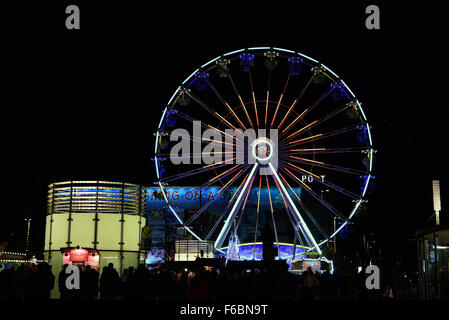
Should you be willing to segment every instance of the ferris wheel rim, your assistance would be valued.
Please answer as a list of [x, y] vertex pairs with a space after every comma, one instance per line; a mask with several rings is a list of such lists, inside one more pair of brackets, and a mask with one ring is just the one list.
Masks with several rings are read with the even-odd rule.
[[[163, 111], [157, 130], [156, 134], [154, 154], [155, 166], [156, 168], [157, 182], [170, 211], [176, 218], [181, 225], [195, 238], [200, 241], [206, 241], [197, 235], [189, 228], [184, 226], [185, 222], [182, 221], [167, 199], [164, 188], [162, 184], [157, 162], [158, 160], [158, 146], [159, 132], [160, 130], [167, 111], [173, 100], [180, 92], [184, 85], [190, 81], [194, 75], [198, 73], [202, 69], [206, 68], [221, 58], [225, 57], [229, 57], [242, 52], [268, 50], [272, 50], [300, 56], [317, 65], [322, 67], [334, 76], [346, 88], [357, 105], [365, 122], [367, 135], [369, 140], [369, 167], [367, 173], [368, 173], [363, 190], [354, 207], [348, 217], [332, 235], [318, 244], [319, 248], [338, 234], [341, 230], [352, 218], [356, 213], [362, 203], [368, 188], [369, 183], [372, 177], [373, 159], [373, 152], [374, 152], [371, 134], [371, 130], [366, 116], [361, 104], [355, 95], [346, 83], [334, 72], [329, 68], [318, 61], [306, 55], [296, 51], [275, 47], [250, 47], [232, 51], [216, 57], [207, 62], [190, 74], [174, 92]], [[221, 252], [218, 247], [217, 251]]]

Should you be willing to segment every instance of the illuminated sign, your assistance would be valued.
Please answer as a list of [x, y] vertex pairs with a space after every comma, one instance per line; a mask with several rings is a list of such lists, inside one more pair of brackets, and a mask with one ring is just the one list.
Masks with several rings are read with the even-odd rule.
[[161, 247], [152, 247], [147, 253], [145, 261], [148, 264], [159, 264], [164, 262], [165, 254], [165, 248]]
[[98, 271], [100, 262], [99, 259], [100, 258], [99, 254], [89, 254], [88, 256], [88, 260], [86, 264], [90, 266]]
[[71, 249], [69, 253], [70, 261], [75, 262], [81, 262], [88, 261], [88, 250], [84, 249]]
[[319, 271], [321, 267], [321, 263], [320, 261], [312, 260], [304, 260], [303, 263], [303, 269], [306, 270], [310, 267], [313, 272]]
[[[296, 251], [294, 248], [293, 244], [284, 243], [274, 244], [274, 248], [278, 248], [278, 255], [275, 260], [286, 260], [289, 265], [290, 265], [294, 252], [295, 251], [294, 260], [299, 259], [305, 258], [305, 252], [310, 248], [302, 246], [296, 246]], [[244, 243], [239, 245], [239, 253], [242, 260], [263, 260], [263, 246], [261, 242], [256, 243]], [[223, 247], [221, 250], [226, 253], [229, 247]]]
[[291, 270], [300, 271], [306, 271], [310, 267], [313, 272], [316, 272], [321, 270], [321, 261], [319, 260], [305, 259], [302, 259], [292, 262], [292, 266]]
[[[217, 220], [237, 191], [235, 187], [221, 192], [221, 187], [213, 186], [201, 189], [195, 186], [166, 186], [164, 192], [170, 205], [183, 222], [188, 221], [201, 208], [207, 205], [207, 211], [198, 217], [190, 226], [202, 237], [208, 234], [213, 226], [213, 222]], [[162, 247], [179, 239], [185, 232], [180, 223], [169, 209], [163, 193], [159, 187], [148, 187], [146, 191], [146, 225], [151, 227], [151, 235], [143, 233], [144, 249], [148, 250], [152, 247]], [[253, 189], [248, 195], [248, 205], [246, 206], [249, 219], [242, 220], [239, 229], [242, 242], [249, 242], [254, 239], [254, 228], [256, 208], [260, 199], [259, 207], [260, 211], [259, 224], [263, 227], [266, 217], [265, 212], [271, 212], [269, 199], [271, 199], [274, 210], [284, 210], [284, 205], [281, 194], [276, 188]], [[281, 259], [294, 253], [290, 245], [284, 246], [280, 244], [280, 255]], [[256, 259], [262, 259], [262, 245], [256, 247]], [[253, 248], [241, 247], [244, 252], [248, 251], [248, 257], [253, 255]], [[294, 188], [294, 192], [301, 197], [301, 188]], [[301, 251], [297, 245], [297, 255], [299, 255]], [[296, 259], [301, 258], [296, 255]]]
[[97, 250], [92, 249], [76, 248], [65, 248], [62, 250], [63, 258], [63, 265], [67, 264], [70, 265], [76, 264], [77, 265], [82, 265], [86, 266], [88, 265], [98, 271], [99, 268], [100, 256]]
[[[205, 188], [200, 190], [196, 187], [169, 187], [164, 189], [167, 198], [170, 203], [174, 205], [178, 204], [182, 204], [184, 208], [190, 208], [194, 205], [196, 206], [202, 202], [213, 201], [218, 204], [228, 203], [229, 201], [237, 190], [237, 188], [233, 188], [220, 192], [221, 188], [219, 187], [215, 187]], [[147, 203], [151, 205], [151, 209], [158, 209], [158, 204], [161, 205], [165, 204], [165, 199], [160, 189], [156, 187], [147, 188], [146, 193], [146, 197]], [[254, 189], [249, 195], [248, 200], [256, 202], [259, 194], [259, 189]], [[278, 190], [272, 188], [271, 190], [273, 201], [282, 201]], [[268, 199], [268, 189], [263, 187], [260, 191], [261, 193], [261, 198]], [[296, 195], [301, 196], [301, 188], [294, 188]]]

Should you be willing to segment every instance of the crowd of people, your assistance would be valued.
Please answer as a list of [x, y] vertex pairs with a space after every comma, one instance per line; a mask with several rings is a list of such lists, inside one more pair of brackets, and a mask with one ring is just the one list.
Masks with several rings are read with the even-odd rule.
[[49, 299], [51, 290], [57, 284], [61, 299], [66, 300], [76, 299], [85, 300], [133, 300], [138, 299], [161, 300], [203, 300], [208, 301], [232, 299], [303, 300], [391, 299], [410, 299], [417, 298], [416, 286], [403, 286], [397, 291], [394, 286], [382, 285], [382, 290], [367, 290], [365, 283], [367, 275], [363, 272], [357, 273], [348, 272], [320, 273], [314, 272], [310, 269], [300, 274], [270, 269], [237, 270], [221, 269], [206, 270], [202, 268], [195, 271], [183, 269], [177, 271], [156, 269], [150, 270], [143, 266], [125, 268], [121, 277], [112, 263], [102, 269], [101, 275], [94, 269], [88, 266], [80, 270], [80, 288], [67, 289], [67, 264], [55, 279], [49, 264], [43, 263], [37, 265], [23, 265], [17, 268], [6, 269], [0, 272], [0, 298], [25, 300], [40, 299]]
[[50, 290], [54, 288], [55, 277], [51, 270], [51, 266], [47, 263], [41, 263], [37, 264], [23, 264], [17, 268], [3, 269], [0, 273], [0, 299], [16, 299], [20, 300], [43, 299], [50, 299]]

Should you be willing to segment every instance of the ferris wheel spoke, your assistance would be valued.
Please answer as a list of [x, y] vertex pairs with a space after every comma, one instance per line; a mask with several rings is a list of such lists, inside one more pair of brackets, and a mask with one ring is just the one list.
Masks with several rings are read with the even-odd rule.
[[287, 191], [284, 186], [276, 171], [276, 170], [271, 163], [268, 163], [268, 165], [281, 190], [288, 201], [289, 207], [291, 209], [295, 216], [298, 223], [298, 226], [303, 230], [305, 235], [308, 237], [311, 242], [313, 247], [316, 249], [319, 254], [323, 254], [317, 243], [306, 224]]
[[[303, 231], [303, 229], [299, 228], [299, 224], [296, 222], [291, 212], [289, 206], [282, 192], [281, 189], [275, 178], [273, 179], [281, 196], [282, 200], [284, 204], [285, 210], [287, 214], [292, 225], [292, 226], [295, 233], [295, 237], [297, 237], [300, 241], [303, 244], [301, 234], [302, 234], [309, 247], [313, 247], [313, 244], [312, 242]], [[297, 230], [300, 229], [301, 230], [301, 233]], [[297, 196], [296, 193], [294, 193]]]
[[307, 208], [304, 203], [286, 180], [281, 173], [278, 173], [281, 178], [284, 182], [289, 188], [292, 192], [303, 211], [304, 211], [315, 226], [318, 230], [324, 237], [324, 239], [330, 238], [329, 237], [327, 234], [318, 223], [310, 212]]
[[227, 175], [233, 172], [237, 168], [242, 165], [238, 164], [232, 168], [229, 169], [225, 171], [210, 179], [208, 182], [213, 183], [217, 180], [220, 180]]
[[[201, 189], [202, 190], [213, 184], [216, 181], [211, 181], [211, 179], [210, 178], [207, 182], [201, 185], [187, 190], [187, 191], [184, 195], [180, 197], [181, 200], [185, 198], [185, 194], [187, 194], [187, 192], [197, 192], [199, 189], [201, 193]], [[230, 168], [233, 170], [226, 170], [228, 171], [217, 180], [219, 181], [230, 174], [231, 174], [236, 171], [239, 167]], [[250, 166], [246, 165], [247, 166], [244, 166], [245, 173]]]
[[233, 206], [229, 214], [227, 219], [225, 221], [224, 225], [219, 234], [215, 242], [214, 248], [219, 251], [222, 246], [223, 242], [229, 231], [232, 222], [235, 218], [235, 216], [242, 203], [242, 199], [249, 185], [249, 184], [253, 177], [259, 164], [255, 163], [252, 168], [252, 169], [243, 186], [236, 201]]
[[[184, 113], [177, 110], [177, 115], [182, 118], [193, 123], [194, 122], [200, 122], [202, 127], [206, 129], [211, 129], [218, 132], [223, 135], [226, 136], [230, 137], [231, 139], [238, 140], [235, 136], [230, 135], [227, 133], [209, 124], [205, 123], [202, 121], [196, 119]], [[220, 115], [218, 115], [217, 118], [220, 118]]]
[[[230, 69], [227, 69], [227, 73], [228, 77], [227, 77], [230, 81], [235, 93], [237, 96], [244, 111], [251, 128], [253, 127], [253, 124], [251, 120], [248, 112], [243, 101], [239, 92], [237, 88], [229, 70]], [[245, 130], [247, 129], [243, 126], [243, 127]]]
[[268, 191], [270, 206], [270, 211], [272, 219], [273, 226], [275, 237], [276, 243], [278, 247], [279, 244], [277, 232], [277, 230], [274, 217], [274, 212], [272, 202], [270, 187], [268, 179], [268, 176], [264, 176], [266, 177], [266, 182]]
[[333, 91], [335, 87], [332, 86], [329, 90], [322, 95], [308, 108], [307, 108], [296, 118], [281, 132], [279, 136], [281, 137], [292, 128], [292, 126], [298, 122], [299, 120], [303, 119], [305, 115], [309, 113], [317, 106]]
[[211, 170], [230, 165], [230, 164], [221, 162], [223, 163], [217, 163], [208, 165], [185, 172], [171, 176], [164, 178], [159, 179], [164, 183], [168, 182], [190, 177], [190, 176], [206, 172], [207, 171]]
[[306, 143], [312, 142], [330, 137], [334, 136], [339, 135], [353, 131], [366, 124], [362, 123], [361, 124], [357, 124], [348, 126], [340, 129], [335, 130], [325, 133], [315, 134], [315, 135], [293, 141], [288, 142], [287, 145], [291, 146], [295, 146], [300, 145]]
[[315, 120], [310, 123], [302, 128], [298, 130], [286, 137], [287, 142], [288, 141], [306, 131], [311, 129], [335, 116], [346, 109], [351, 105], [347, 104], [329, 113], [323, 117], [318, 120]]
[[296, 105], [300, 100], [303, 96], [313, 79], [314, 76], [312, 75], [309, 80], [306, 84], [304, 88], [302, 90], [299, 95], [294, 101], [288, 110], [278, 127], [278, 130], [280, 130], [286, 120]]
[[265, 128], [267, 127], [267, 123], [268, 109], [269, 100], [270, 92], [271, 72], [271, 70], [268, 70], [268, 76], [266, 98], [265, 115]]
[[[195, 96], [189, 92], [187, 94], [196, 102], [204, 108], [222, 123], [226, 125], [226, 126], [235, 130], [238, 129], [221, 115], [217, 112], [213, 110], [205, 103]], [[234, 114], [231, 108], [231, 113]], [[224, 105], [227, 107], [228, 107], [226, 104]]]
[[256, 211], [258, 215], [260, 208], [260, 202], [261, 192], [262, 176], [259, 176], [259, 183], [258, 194], [257, 209]]
[[331, 188], [345, 195], [354, 200], [359, 200], [360, 196], [340, 186], [329, 181], [328, 179], [324, 180], [322, 177], [292, 164], [287, 162], [287, 164], [294, 168], [295, 171], [312, 176], [316, 182], [317, 182], [323, 185]]
[[253, 175], [253, 177], [247, 190], [244, 202], [243, 203], [241, 211], [243, 213], [245, 209], [249, 195], [256, 175]]
[[[294, 231], [295, 236], [299, 239], [300, 243], [303, 243], [302, 239], [303, 237], [306, 241], [309, 247], [313, 247], [313, 243], [311, 240], [304, 231], [305, 230], [301, 227], [300, 223], [296, 222], [296, 220], [293, 216], [293, 214], [277, 181], [274, 177], [273, 179], [281, 197], [284, 204], [284, 207], [286, 212]], [[301, 236], [302, 233], [302, 238]]]
[[[209, 80], [207, 82], [209, 86], [219, 99], [224, 105], [227, 109], [233, 116], [235, 119], [244, 130], [246, 130], [246, 128], [242, 122], [239, 118], [234, 111], [221, 95], [218, 91]], [[233, 129], [236, 130], [235, 126]]]
[[[258, 222], [259, 218], [260, 205], [261, 189], [262, 181], [262, 177], [263, 176], [259, 175], [259, 181], [258, 196], [256, 214], [255, 232], [254, 235], [254, 243], [258, 242], [257, 241]], [[253, 252], [253, 260], [255, 257], [255, 247], [254, 245]]]
[[[231, 151], [219, 151], [207, 152], [189, 153], [184, 157], [180, 157], [180, 159], [189, 159], [189, 157], [194, 158], [201, 158], [202, 156], [211, 154], [218, 155], [235, 154], [235, 150]], [[170, 157], [170, 154], [165, 154], [159, 153], [155, 156], [160, 157]], [[218, 164], [224, 163], [227, 159], [226, 160], [218, 162], [214, 162]], [[235, 158], [232, 158], [227, 161], [234, 160], [235, 160]]]
[[232, 143], [220, 141], [213, 139], [205, 138], [200, 139], [203, 141], [206, 141], [218, 144], [231, 146], [233, 147], [237, 146], [233, 143]]
[[301, 229], [299, 227], [295, 222], [292, 214], [288, 208], [288, 206], [284, 198], [282, 197], [285, 206], [285, 210], [289, 219], [291, 224], [294, 231], [294, 244], [296, 243], [296, 239], [298, 239], [300, 243], [300, 245], [304, 245], [303, 238], [304, 238], [307, 243], [308, 247], [313, 247], [313, 243], [305, 236], [305, 232]]
[[257, 104], [256, 102], [254, 89], [252, 76], [251, 75], [251, 71], [249, 70], [248, 72], [250, 84], [252, 96], [253, 103], [255, 111], [255, 115], [256, 119], [257, 129], [259, 126], [259, 120], [258, 115]]
[[272, 121], [270, 125], [271, 128], [273, 128], [273, 125], [277, 115], [279, 108], [284, 96], [291, 76], [291, 74], [289, 73], [286, 80], [283, 90], [278, 101]]
[[255, 175], [253, 175], [253, 179], [252, 177], [249, 187], [247, 189], [246, 195], [242, 207], [240, 211], [240, 215], [238, 219], [237, 225], [235, 227], [234, 233], [236, 234], [241, 222], [242, 218], [244, 214], [246, 205], [251, 189], [252, 186], [255, 179]]
[[188, 226], [195, 220], [216, 200], [218, 196], [220, 196], [222, 192], [227, 190], [230, 186], [230, 184], [234, 181], [241, 175], [244, 170], [242, 169], [234, 176], [217, 192], [212, 201], [209, 201], [192, 216], [185, 224], [185, 226]]
[[268, 191], [269, 201], [270, 207], [270, 211], [273, 212], [273, 207], [271, 195], [270, 189], [268, 181], [268, 179], [266, 179], [267, 191]]
[[299, 182], [304, 188], [305, 191], [307, 192], [326, 208], [339, 218], [343, 220], [343, 221], [347, 221], [348, 219], [346, 218], [332, 206], [315, 193], [310, 187], [303, 182], [295, 175], [289, 170], [286, 168], [282, 168], [282, 170], [295, 180]]
[[[230, 208], [232, 205], [235, 198], [236, 200], [236, 195], [240, 193], [239, 192], [243, 185], [249, 175], [249, 173], [247, 173], [245, 177], [240, 184], [236, 191], [231, 198], [229, 202], [217, 220], [214, 225], [211, 229], [208, 234], [205, 238], [206, 241], [208, 241], [215, 231], [217, 227], [222, 220], [223, 218]], [[249, 167], [248, 167], [244, 169], [245, 173]]]
[[[196, 137], [192, 135], [190, 135], [187, 137], [183, 136], [182, 139], [188, 140], [194, 142], [202, 143], [203, 144], [213, 142], [218, 144], [222, 144], [235, 146], [235, 144], [229, 142], [203, 138], [201, 137]], [[158, 132], [163, 132], [166, 136], [174, 134], [179, 137], [176, 129], [172, 131], [160, 131]]]
[[[299, 245], [302, 246], [304, 246], [304, 241], [303, 243], [302, 237], [300, 237], [299, 233], [296, 229], [295, 232], [295, 236], [293, 242], [294, 250], [294, 254], [290, 257], [292, 257], [292, 261], [295, 260], [296, 254], [296, 245], [297, 247], [296, 241], [299, 241]], [[287, 258], [288, 260], [289, 256], [288, 256], [284, 258]], [[294, 224], [294, 221], [293, 222]]]
[[366, 147], [349, 147], [345, 148], [317, 148], [295, 149], [291, 149], [286, 152], [288, 155], [293, 154], [336, 154], [355, 153], [359, 153], [365, 151], [369, 151], [370, 149]]
[[[190, 136], [186, 138], [184, 136], [183, 139], [186, 139], [193, 142], [197, 142], [203, 144], [207, 143], [208, 144], [215, 143], [213, 144], [226, 145], [230, 146], [233, 148], [237, 146], [234, 143], [223, 141], [206, 138], [201, 137], [199, 138], [192, 135], [188, 135]], [[203, 154], [211, 153], [215, 153], [219, 154], [223, 152], [220, 151], [217, 151], [216, 153], [215, 149], [213, 152], [206, 152], [208, 153], [203, 152]], [[174, 131], [170, 132], [165, 132], [168, 133], [173, 133]], [[186, 157], [182, 157], [179, 159], [183, 159]]]
[[356, 175], [366, 175], [366, 172], [359, 170], [346, 167], [329, 164], [322, 162], [309, 159], [302, 158], [290, 155], [289, 158], [294, 162], [306, 164], [310, 165], [313, 167], [319, 167], [327, 169], [344, 173]]

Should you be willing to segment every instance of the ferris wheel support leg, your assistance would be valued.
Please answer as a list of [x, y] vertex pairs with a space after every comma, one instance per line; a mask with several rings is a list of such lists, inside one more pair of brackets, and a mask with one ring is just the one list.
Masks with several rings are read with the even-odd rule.
[[225, 221], [224, 225], [219, 234], [215, 242], [214, 247], [217, 251], [221, 251], [220, 247], [221, 248], [226, 237], [230, 230], [232, 221], [234, 220], [238, 209], [242, 203], [243, 198], [246, 193], [252, 179], [259, 165], [257, 161], [252, 168], [251, 172], [247, 177], [244, 185], [229, 214], [227, 219]]
[[322, 254], [322, 252], [313, 236], [305, 223], [305, 222], [299, 212], [294, 203], [283, 184], [276, 171], [276, 170], [271, 163], [268, 163], [269, 167], [273, 174], [273, 176], [276, 180], [285, 196], [292, 210], [296, 217], [299, 221], [306, 236], [312, 242], [313, 246], [319, 254]]

